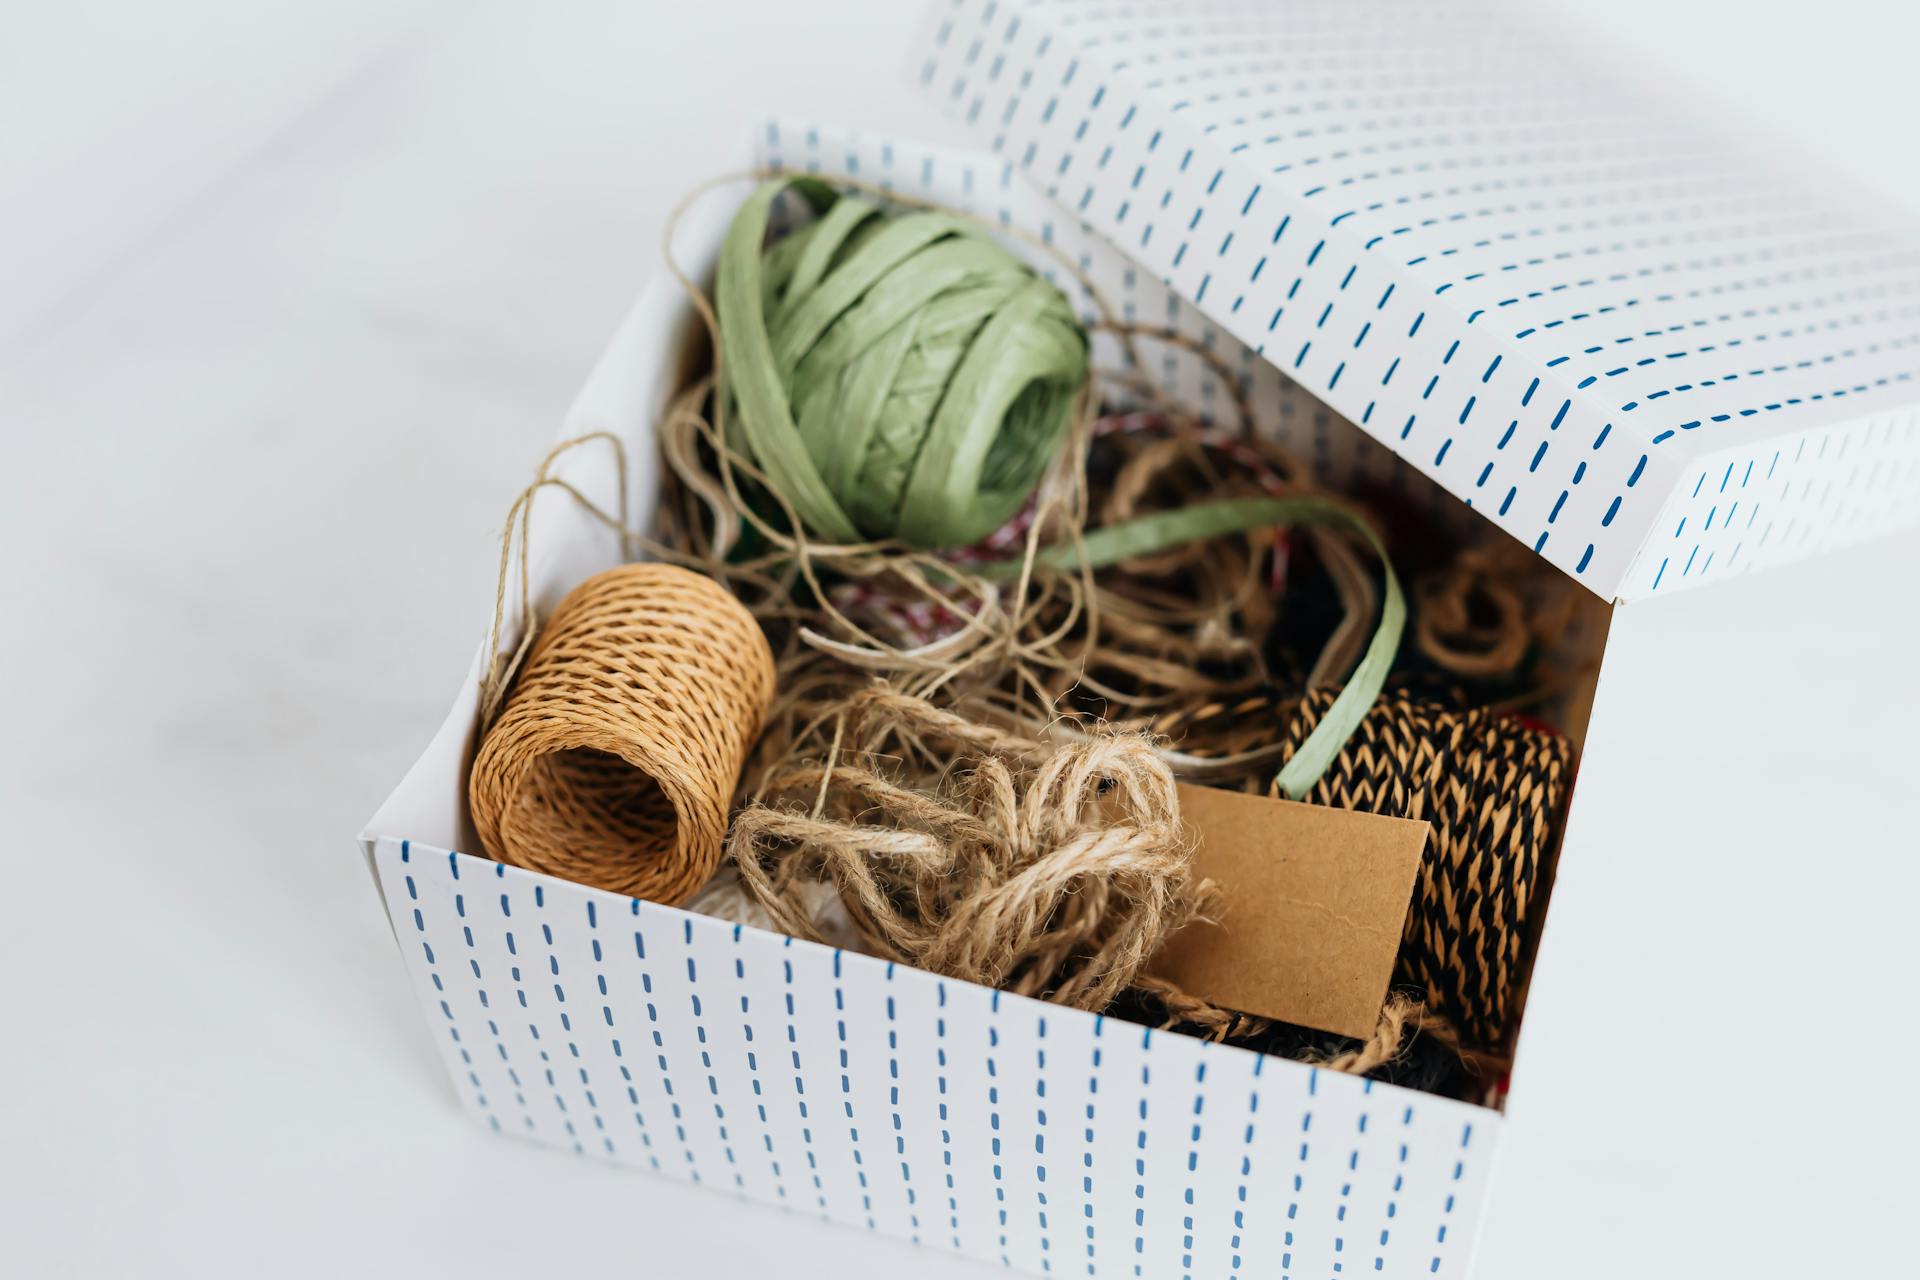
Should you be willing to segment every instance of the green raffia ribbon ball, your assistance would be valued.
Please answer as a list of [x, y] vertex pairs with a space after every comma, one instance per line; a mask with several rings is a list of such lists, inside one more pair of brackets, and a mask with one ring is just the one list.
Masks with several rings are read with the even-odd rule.
[[[759, 185], [732, 221], [719, 261], [716, 301], [735, 436], [813, 535], [838, 543], [890, 538], [929, 550], [971, 545], [1005, 524], [1036, 487], [1060, 444], [1088, 375], [1088, 338], [1063, 294], [966, 220], [938, 210], [892, 214], [810, 178], [781, 178]], [[766, 236], [775, 199], [791, 187], [813, 207], [815, 219], [769, 244]]]

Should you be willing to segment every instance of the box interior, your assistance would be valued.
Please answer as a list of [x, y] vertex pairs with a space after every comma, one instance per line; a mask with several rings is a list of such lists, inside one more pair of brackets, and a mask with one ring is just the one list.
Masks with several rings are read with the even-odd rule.
[[[650, 445], [652, 420], [671, 393], [704, 368], [709, 356], [705, 333], [679, 285], [669, 277], [655, 282], [636, 305], [567, 418], [562, 440], [610, 430], [626, 441], [627, 517], [636, 527], [647, 524], [659, 478]], [[1421, 512], [1421, 540], [1431, 546], [1476, 546], [1508, 537], [1462, 507], [1376, 442], [1277, 379], [1250, 389], [1262, 411], [1263, 425], [1308, 419], [1319, 446], [1308, 466], [1317, 483], [1365, 502], [1386, 492], [1399, 509]], [[378, 835], [404, 836], [454, 849], [480, 850], [466, 807], [465, 775], [472, 756], [483, 653], [477, 655], [446, 722], [414, 769], [368, 826], [368, 849]], [[1612, 607], [1557, 573], [1537, 574], [1531, 588], [1567, 618], [1550, 648], [1541, 653], [1539, 670], [1551, 676], [1520, 710], [1566, 734], [1580, 752], [1593, 703]], [[543, 494], [533, 504], [530, 570], [534, 608], [544, 614], [575, 583], [623, 558], [618, 539], [563, 495]], [[743, 187], [719, 188], [694, 205], [677, 230], [676, 255], [681, 264], [709, 265]], [[610, 508], [620, 500], [614, 452], [605, 442], [588, 441], [555, 458], [551, 472]], [[1550, 904], [1553, 871], [1566, 824], [1563, 820], [1542, 870], [1547, 903], [1533, 913], [1526, 947], [1528, 972]], [[505, 652], [518, 643], [520, 620], [510, 601], [499, 644]], [[1505, 1073], [1511, 1061], [1494, 1058], [1485, 1069], [1491, 1079]], [[1505, 1090], [1491, 1089], [1481, 1101], [1498, 1107]], [[1170, 360], [1161, 372], [1179, 377]], [[677, 354], [662, 361], [662, 347]]]

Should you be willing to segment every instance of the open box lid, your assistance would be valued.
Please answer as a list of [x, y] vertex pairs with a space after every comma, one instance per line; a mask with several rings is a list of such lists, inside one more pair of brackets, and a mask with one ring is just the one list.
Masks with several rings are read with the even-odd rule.
[[1920, 235], [1882, 223], [1817, 177], [1778, 168], [1632, 86], [1608, 79], [1512, 10], [1463, 0], [1345, 0], [1264, 5], [1224, 0], [940, 0], [925, 37], [921, 82], [1054, 201], [1331, 408], [1600, 596], [1630, 601], [1858, 540], [1914, 520], [1920, 503]]

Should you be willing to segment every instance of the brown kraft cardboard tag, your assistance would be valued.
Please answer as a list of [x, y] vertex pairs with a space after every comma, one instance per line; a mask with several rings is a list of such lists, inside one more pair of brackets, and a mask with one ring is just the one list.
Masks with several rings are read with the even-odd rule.
[[1153, 972], [1214, 1005], [1361, 1039], [1373, 1033], [1386, 994], [1429, 829], [1427, 823], [1180, 784], [1181, 819], [1198, 844], [1193, 858], [1197, 873], [1215, 882], [1220, 890], [1216, 921], [1191, 924], [1174, 937], [1150, 966]]

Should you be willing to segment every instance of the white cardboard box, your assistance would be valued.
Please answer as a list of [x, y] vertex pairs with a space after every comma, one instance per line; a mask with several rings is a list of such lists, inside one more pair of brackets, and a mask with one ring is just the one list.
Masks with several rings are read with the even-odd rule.
[[[1200, 336], [1243, 372], [1268, 432], [1288, 441], [1332, 481], [1390, 487], [1435, 519], [1461, 521], [1464, 500], [1608, 599], [1635, 599], [1834, 545], [1911, 518], [1920, 482], [1911, 250], [1787, 197], [1689, 136], [1660, 132], [1545, 53], [1456, 5], [1303, 7], [961, 3], [937, 16], [924, 79], [992, 132], [997, 158], [791, 125], [768, 127], [761, 158], [923, 193], [1038, 233], [1078, 261], [1122, 312]], [[1710, 974], [1683, 973], [1592, 1008], [1595, 968], [1648, 972], [1611, 954], [1637, 922], [1597, 914], [1635, 902], [1683, 850], [1588, 848], [1582, 832], [1620, 827], [1595, 805], [1631, 795], [1634, 735], [1686, 731], [1648, 678], [1621, 684], [1616, 656], [1642, 633], [1621, 608], [1572, 643], [1607, 647], [1594, 721], [1610, 755], [1585, 759], [1536, 976], [1514, 1076], [1513, 1116], [1048, 1006], [452, 853], [477, 847], [463, 809], [477, 683], [472, 673], [435, 741], [367, 829], [365, 849], [464, 1106], [493, 1127], [1036, 1272], [1148, 1276], [1468, 1273], [1495, 1149], [1535, 1096], [1541, 1123], [1633, 1105], [1619, 1132], [1672, 1134], [1666, 1149], [1612, 1150], [1597, 1123], [1569, 1150], [1535, 1129], [1518, 1182], [1541, 1246], [1601, 1258], [1558, 1225], [1598, 1215], [1622, 1241], [1706, 1160], [1730, 1188], [1760, 1151], [1689, 1139], [1687, 1089], [1621, 1088], [1567, 1050], [1601, 1017], [1635, 1053], [1634, 1021], [1664, 1029], [1697, 1015]], [[650, 423], [672, 387], [689, 313], [665, 279], [645, 293], [570, 413], [561, 435], [608, 429], [635, 443], [634, 502], [651, 500]], [[619, 555], [611, 537], [556, 498], [536, 508], [534, 579], [541, 608]], [[1713, 876], [1674, 875], [1694, 958], [1751, 938], [1751, 919], [1717, 911]], [[697, 205], [677, 241], [683, 264], [709, 266], [738, 190]], [[1811, 972], [1840, 980], [1856, 950], [1840, 922], [1799, 922]], [[1822, 1111], [1747, 1062], [1742, 1095], [1775, 1099], [1779, 1119], [1811, 1125]], [[1154, 373], [1197, 404], [1218, 392], [1196, 361], [1174, 354]], [[608, 497], [610, 460], [579, 450], [563, 474]], [[1258, 176], [1245, 157], [1258, 145], [1281, 148]], [[1705, 1192], [1702, 1231], [1726, 1209]], [[1778, 911], [1795, 896], [1784, 884], [1763, 900]]]

